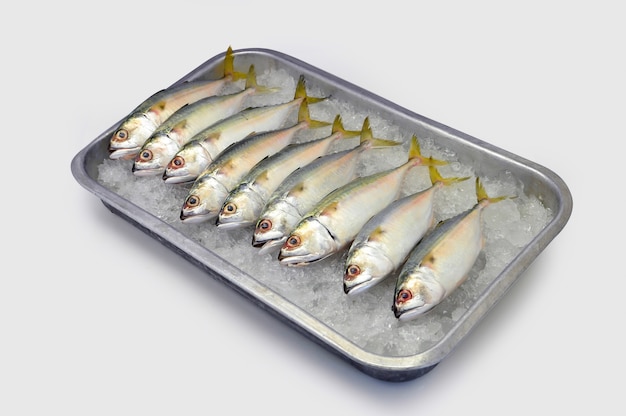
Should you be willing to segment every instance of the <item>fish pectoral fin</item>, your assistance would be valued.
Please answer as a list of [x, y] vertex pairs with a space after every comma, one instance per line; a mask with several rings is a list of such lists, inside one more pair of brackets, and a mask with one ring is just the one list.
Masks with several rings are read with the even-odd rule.
[[251, 132], [242, 139], [243, 140], [244, 140], [251, 137], [256, 135], [257, 134], [254, 130], [253, 132]]

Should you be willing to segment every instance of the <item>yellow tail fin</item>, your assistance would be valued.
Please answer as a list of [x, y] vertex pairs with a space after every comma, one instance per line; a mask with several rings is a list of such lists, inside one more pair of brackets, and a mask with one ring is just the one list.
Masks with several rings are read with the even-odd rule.
[[441, 183], [445, 185], [449, 185], [453, 183], [464, 181], [471, 177], [450, 177], [446, 178], [442, 177], [437, 168], [433, 165], [429, 165], [429, 170], [431, 182], [433, 184], [437, 183]]
[[303, 100], [299, 107], [298, 116], [298, 122], [306, 122], [310, 128], [318, 128], [325, 127], [331, 124], [331, 123], [319, 120], [315, 120], [311, 118], [308, 106], [307, 100]]
[[303, 98], [310, 104], [320, 102], [327, 99], [329, 97], [312, 97], [307, 95], [306, 86], [304, 75], [301, 75], [296, 86], [294, 97], [294, 99]]
[[488, 203], [493, 203], [498, 202], [505, 199], [510, 199], [517, 198], [517, 196], [510, 196], [490, 197], [487, 193], [482, 182], [478, 176], [476, 179], [476, 192], [478, 204], [485, 200]]
[[370, 124], [369, 117], [366, 117], [363, 122], [362, 128], [360, 134], [360, 145], [364, 145], [367, 143], [371, 143], [371, 147], [375, 148], [387, 147], [399, 145], [402, 143], [390, 140], [384, 139], [375, 138], [373, 135]]
[[275, 92], [281, 89], [280, 88], [274, 87], [268, 87], [260, 85], [257, 82], [256, 71], [254, 65], [250, 65], [246, 78], [245, 89], [254, 88], [256, 92], [262, 94]]
[[427, 157], [422, 156], [419, 143], [416, 135], [412, 135], [408, 157], [409, 161], [413, 160], [416, 165], [425, 165], [430, 166], [439, 165], [439, 166], [448, 164], [448, 162], [436, 159], [431, 157], [425, 158]]
[[231, 46], [229, 46], [226, 51], [223, 64], [224, 70], [224, 77], [230, 77], [234, 80], [246, 79], [247, 75], [246, 73], [238, 72], [234, 70], [234, 57], [233, 50]]
[[333, 122], [332, 127], [332, 134], [341, 133], [343, 138], [352, 138], [357, 136], [361, 134], [361, 131], [346, 130], [343, 125], [341, 115], [337, 114]]

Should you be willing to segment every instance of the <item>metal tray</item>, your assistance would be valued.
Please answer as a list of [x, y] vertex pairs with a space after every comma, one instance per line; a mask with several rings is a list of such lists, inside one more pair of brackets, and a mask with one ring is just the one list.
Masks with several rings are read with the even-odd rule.
[[[255, 277], [254, 273], [246, 272], [200, 242], [188, 237], [185, 233], [103, 185], [99, 179], [99, 166], [108, 159], [108, 142], [115, 126], [105, 131], [78, 153], [71, 162], [71, 169], [75, 178], [81, 185], [100, 199], [107, 208], [170, 248], [205, 271], [210, 276], [223, 282], [277, 318], [348, 362], [369, 376], [386, 381], [402, 381], [414, 379], [427, 373], [451, 352], [501, 298], [527, 267], [563, 228], [568, 221], [572, 208], [572, 197], [566, 185], [558, 175], [544, 167], [403, 108], [352, 84], [292, 57], [272, 50], [253, 48], [234, 51], [236, 69], [244, 71], [253, 63], [257, 72], [281, 70], [294, 77], [305, 75], [308, 87], [354, 107], [356, 112], [371, 114], [395, 126], [398, 130], [426, 137], [454, 154], [460, 163], [470, 166], [481, 176], [497, 176], [507, 171], [518, 182], [525, 195], [536, 198], [550, 214], [545, 224], [502, 269], [500, 273], [485, 285], [448, 327], [440, 331], [439, 336], [422, 350], [407, 354], [387, 354], [383, 351], [373, 351], [344, 335], [333, 325], [328, 324]], [[210, 59], [175, 83], [202, 78], [219, 78], [222, 70], [223, 53]]]

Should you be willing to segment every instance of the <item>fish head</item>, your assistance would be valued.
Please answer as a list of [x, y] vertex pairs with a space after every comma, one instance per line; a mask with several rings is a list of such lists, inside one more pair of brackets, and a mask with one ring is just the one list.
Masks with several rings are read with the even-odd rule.
[[227, 190], [218, 180], [213, 177], [202, 177], [194, 183], [187, 196], [181, 209], [180, 218], [183, 222], [190, 223], [195, 223], [207, 221], [216, 217], [224, 199], [228, 194]]
[[261, 247], [262, 252], [283, 244], [290, 233], [296, 226], [301, 217], [294, 206], [284, 201], [280, 201], [272, 205], [268, 205], [260, 215], [256, 223], [252, 241], [253, 246], [257, 247]]
[[135, 157], [145, 142], [149, 138], [156, 128], [154, 122], [144, 114], [139, 113], [132, 115], [123, 122], [115, 131], [111, 137], [109, 143], [109, 157], [112, 159], [131, 159]]
[[205, 149], [198, 143], [194, 142], [190, 142], [179, 150], [167, 164], [163, 173], [163, 180], [167, 183], [182, 183], [194, 181], [212, 161], [211, 157]]
[[133, 174], [137, 176], [152, 176], [164, 173], [165, 168], [178, 149], [178, 145], [166, 135], [157, 135], [151, 137], [141, 148], [135, 158], [132, 169]]
[[361, 244], [351, 249], [345, 262], [346, 266], [343, 278], [343, 284], [344, 292], [351, 297], [365, 291], [377, 284], [390, 274], [395, 269], [392, 261], [379, 250], [367, 244]]
[[300, 266], [321, 260], [333, 254], [339, 249], [336, 242], [326, 227], [325, 227], [314, 217], [306, 217], [301, 221], [285, 240], [280, 250], [278, 258], [281, 263], [290, 266]]
[[425, 313], [441, 302], [446, 295], [446, 290], [436, 278], [432, 269], [424, 267], [420, 267], [414, 270], [402, 271], [397, 280], [394, 295], [394, 301], [392, 309], [397, 319], [401, 321], [407, 321], [415, 318]]
[[228, 229], [229, 228], [236, 228], [246, 226], [254, 223], [264, 204], [253, 189], [246, 183], [242, 183], [233, 189], [227, 196], [219, 212], [216, 224], [220, 228]]

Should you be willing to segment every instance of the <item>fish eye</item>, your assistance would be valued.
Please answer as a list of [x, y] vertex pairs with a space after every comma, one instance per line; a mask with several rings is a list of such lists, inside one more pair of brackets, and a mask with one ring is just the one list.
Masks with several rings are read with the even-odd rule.
[[117, 130], [114, 136], [114, 139], [119, 141], [123, 141], [127, 139], [128, 138], [128, 134], [127, 130], [123, 129], [118, 129], [120, 130]]
[[227, 213], [234, 213], [237, 211], [237, 207], [233, 202], [229, 203], [224, 207], [224, 211]]
[[301, 239], [300, 237], [296, 235], [291, 235], [287, 240], [285, 244], [287, 248], [293, 248], [298, 247], [301, 243]]
[[190, 195], [187, 199], [185, 203], [186, 206], [189, 207], [195, 207], [199, 205], [200, 203], [200, 198], [195, 195]]
[[139, 154], [139, 160], [142, 161], [148, 161], [152, 160], [153, 156], [153, 154], [150, 150], [146, 149]]
[[398, 303], [404, 303], [412, 299], [413, 296], [411, 291], [410, 291], [406, 289], [403, 289], [398, 292], [396, 299]]
[[171, 166], [178, 168], [184, 166], [185, 162], [184, 158], [180, 156], [175, 156], [170, 163]]
[[345, 276], [347, 280], [351, 280], [357, 277], [361, 272], [361, 270], [359, 266], [355, 265], [349, 265], [346, 270]]
[[268, 219], [264, 219], [260, 221], [257, 227], [258, 230], [262, 232], [269, 231], [272, 227], [272, 222]]

